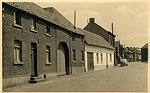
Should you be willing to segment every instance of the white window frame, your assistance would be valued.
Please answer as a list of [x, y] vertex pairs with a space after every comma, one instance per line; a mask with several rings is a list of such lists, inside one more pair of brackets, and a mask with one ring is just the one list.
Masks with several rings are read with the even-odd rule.
[[76, 62], [76, 53], [75, 49], [72, 49], [73, 61], [74, 62]]
[[84, 43], [84, 36], [81, 36], [81, 43]]
[[[44, 35], [48, 36], [51, 36], [51, 29], [49, 25], [47, 23], [46, 28], [46, 34]], [[49, 33], [48, 34], [48, 32], [49, 32]]]
[[22, 46], [21, 48], [21, 42], [19, 41], [14, 41], [14, 64], [23, 64], [22, 59], [22, 48], [21, 50]]
[[[36, 25], [36, 20], [34, 18], [30, 18], [31, 31], [34, 32], [38, 33], [37, 32], [37, 31], [36, 28], [37, 30]], [[34, 24], [34, 22], [35, 22], [35, 23]]]
[[[21, 25], [22, 24], [21, 19], [21, 13], [19, 13], [15, 11], [14, 14], [14, 26], [13, 24], [14, 27], [21, 28], [22, 30], [23, 27]], [[20, 19], [16, 19], [16, 15], [17, 17], [16, 13], [18, 13], [20, 15]], [[20, 20], [20, 24], [19, 23], [18, 25], [16, 20]]]
[[51, 50], [50, 46], [46, 46], [46, 64], [52, 64], [51, 61], [51, 53], [50, 48]]

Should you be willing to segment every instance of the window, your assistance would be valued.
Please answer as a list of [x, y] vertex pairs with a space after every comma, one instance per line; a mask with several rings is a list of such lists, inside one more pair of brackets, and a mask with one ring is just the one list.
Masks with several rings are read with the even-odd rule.
[[22, 53], [21, 48], [21, 42], [16, 40], [14, 42], [14, 64], [21, 64], [22, 62], [21, 63], [22, 59], [22, 55], [21, 51]]
[[112, 54], [110, 54], [110, 62], [112, 62]]
[[50, 32], [51, 30], [49, 26], [47, 24], [46, 29], [46, 35], [50, 36]]
[[84, 41], [84, 37], [82, 35], [81, 37], [81, 43], [85, 42]]
[[97, 60], [97, 64], [99, 64], [99, 55], [100, 54], [96, 53]]
[[51, 64], [51, 58], [50, 51], [50, 47], [48, 46], [46, 46], [46, 62], [47, 64]]
[[36, 30], [36, 20], [35, 19], [31, 19], [31, 30]]
[[21, 13], [17, 12], [14, 12], [14, 24], [18, 24], [17, 25], [21, 26]]
[[75, 34], [72, 34], [72, 41], [75, 41]]
[[76, 56], [75, 49], [73, 49], [73, 61], [76, 61]]
[[81, 51], [81, 61], [84, 61], [84, 53], [85, 52]]
[[101, 52], [101, 64], [103, 64], [103, 54]]

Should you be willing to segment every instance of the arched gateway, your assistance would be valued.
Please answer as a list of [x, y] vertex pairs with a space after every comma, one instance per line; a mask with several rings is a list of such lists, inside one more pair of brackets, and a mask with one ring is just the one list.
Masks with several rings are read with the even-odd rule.
[[69, 50], [67, 44], [63, 42], [62, 42], [58, 45], [57, 56], [57, 71], [58, 75], [69, 75], [70, 73], [70, 71], [69, 68], [70, 70], [69, 66], [70, 68], [69, 59]]

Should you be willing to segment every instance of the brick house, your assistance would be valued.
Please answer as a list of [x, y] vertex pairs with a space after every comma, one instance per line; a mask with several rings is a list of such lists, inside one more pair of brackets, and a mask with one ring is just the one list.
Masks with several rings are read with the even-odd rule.
[[95, 24], [95, 19], [93, 18], [89, 18], [89, 23], [83, 28], [88, 31], [96, 34], [99, 35], [105, 39], [108, 43], [114, 47], [115, 45], [115, 35], [109, 31], [106, 30], [102, 27], [96, 23]]
[[2, 50], [3, 48], [2, 55], [2, 70], [3, 88], [4, 88], [20, 84], [31, 82], [37, 82], [39, 78], [40, 79], [44, 79], [44, 80], [62, 75], [66, 75], [85, 72], [84, 71], [84, 61], [82, 57], [77, 55], [84, 55], [84, 33], [83, 33], [77, 29], [74, 29], [74, 27], [66, 18], [61, 15], [58, 11], [51, 7], [47, 8], [44, 9], [37, 5], [33, 3], [25, 2], [3, 2], [2, 5], [2, 41]]
[[85, 35], [85, 65], [86, 71], [93, 70], [101, 70], [111, 68], [115, 67], [114, 66], [114, 54], [115, 48], [113, 47], [105, 40], [100, 36], [95, 34], [88, 31], [83, 30], [85, 31], [83, 31]]

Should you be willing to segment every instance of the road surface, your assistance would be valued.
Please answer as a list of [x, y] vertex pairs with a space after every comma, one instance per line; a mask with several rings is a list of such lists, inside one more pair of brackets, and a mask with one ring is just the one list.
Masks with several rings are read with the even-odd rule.
[[148, 64], [146, 63], [136, 62], [132, 62], [128, 64], [130, 65], [129, 66], [121, 67], [117, 67], [110, 69], [98, 71], [92, 71], [85, 73], [77, 75], [66, 76], [66, 77], [58, 79], [53, 81], [49, 81], [36, 84], [29, 84], [15, 87], [4, 89], [9, 92], [9, 91], [14, 92], [16, 91], [21, 92], [147, 92], [148, 88], [147, 83], [147, 70]]

